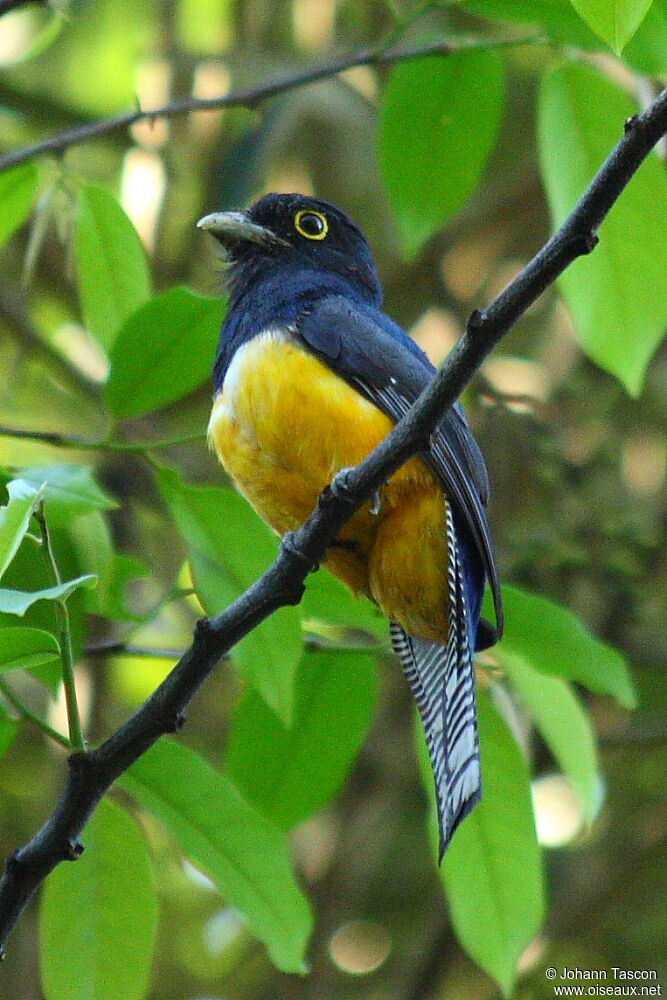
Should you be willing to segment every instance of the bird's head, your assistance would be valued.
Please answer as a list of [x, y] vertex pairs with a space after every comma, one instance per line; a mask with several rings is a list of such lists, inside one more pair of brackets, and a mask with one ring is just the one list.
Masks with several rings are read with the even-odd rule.
[[228, 279], [232, 293], [260, 279], [274, 275], [296, 274], [311, 275], [324, 274], [337, 276], [352, 286], [365, 301], [378, 303], [381, 295], [379, 279], [368, 245], [362, 233], [346, 214], [328, 202], [298, 194], [268, 194], [243, 211], [230, 211], [210, 214], [200, 220], [197, 226], [211, 233], [223, 247], [223, 259], [228, 268]]

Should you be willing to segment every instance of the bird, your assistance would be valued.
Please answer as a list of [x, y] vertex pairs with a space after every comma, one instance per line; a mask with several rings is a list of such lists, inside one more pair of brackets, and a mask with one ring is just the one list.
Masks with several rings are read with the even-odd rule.
[[[321, 493], [340, 471], [355, 465], [373, 450], [407, 412], [436, 371], [416, 342], [382, 310], [382, 285], [365, 236], [347, 214], [327, 201], [296, 193], [270, 193], [243, 210], [214, 212], [197, 223], [217, 240], [229, 298], [213, 369], [214, 394], [207, 438], [227, 473], [261, 518], [281, 537], [297, 529], [313, 510]], [[458, 402], [439, 421], [425, 450], [406, 462], [349, 521], [328, 548], [323, 565], [354, 593], [372, 599], [389, 622], [389, 633], [421, 716], [435, 784], [440, 861], [457, 827], [481, 797], [481, 773], [475, 695], [474, 653], [495, 643], [504, 628], [500, 584], [486, 512], [490, 486], [485, 463]], [[480, 617], [482, 596], [488, 582], [494, 598], [495, 626]]]

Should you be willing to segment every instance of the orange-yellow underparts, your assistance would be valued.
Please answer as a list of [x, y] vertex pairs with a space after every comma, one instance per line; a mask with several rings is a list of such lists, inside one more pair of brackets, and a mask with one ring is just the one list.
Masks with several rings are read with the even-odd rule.
[[[322, 363], [282, 333], [264, 333], [238, 349], [214, 403], [209, 426], [209, 439], [226, 471], [260, 516], [280, 535], [299, 527], [314, 508], [318, 496], [339, 470], [359, 463], [387, 434], [393, 425], [389, 418]], [[447, 557], [444, 495], [435, 477], [421, 459], [412, 459], [397, 472], [380, 492], [380, 512], [371, 514], [370, 504], [365, 505], [339, 533], [340, 544], [330, 549], [324, 565], [354, 592], [369, 595], [389, 619], [399, 622], [410, 635], [443, 642], [447, 633]]]

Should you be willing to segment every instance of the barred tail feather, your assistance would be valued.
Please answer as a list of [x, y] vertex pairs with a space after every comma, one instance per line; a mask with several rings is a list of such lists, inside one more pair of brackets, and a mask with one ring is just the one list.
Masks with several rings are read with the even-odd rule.
[[448, 505], [447, 514], [449, 613], [449, 630], [446, 644], [440, 644], [410, 636], [396, 622], [390, 625], [393, 647], [400, 660], [418, 706], [424, 729], [435, 782], [440, 835], [440, 860], [456, 828], [479, 800], [481, 792], [481, 779], [475, 697], [475, 680], [463, 575], [452, 515]]

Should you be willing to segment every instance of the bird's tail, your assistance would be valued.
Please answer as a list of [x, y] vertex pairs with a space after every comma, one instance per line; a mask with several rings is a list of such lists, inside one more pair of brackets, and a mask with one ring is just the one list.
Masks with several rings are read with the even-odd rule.
[[481, 778], [475, 696], [475, 677], [464, 578], [452, 514], [447, 504], [449, 623], [447, 642], [442, 644], [409, 636], [398, 623], [391, 623], [391, 639], [415, 698], [423, 724], [434, 777], [440, 836], [440, 860], [456, 828], [479, 800], [481, 792]]

